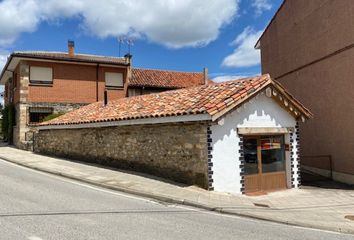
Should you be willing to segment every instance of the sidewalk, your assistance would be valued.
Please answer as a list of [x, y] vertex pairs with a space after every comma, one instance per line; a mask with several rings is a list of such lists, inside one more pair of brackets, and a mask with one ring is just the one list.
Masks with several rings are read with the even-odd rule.
[[277, 192], [262, 196], [252, 197], [240, 195], [234, 195], [207, 191], [194, 186], [186, 186], [155, 177], [147, 175], [123, 171], [114, 170], [87, 164], [79, 163], [57, 158], [44, 156], [6, 146], [0, 147], [0, 158], [30, 168], [63, 176], [108, 188], [138, 195], [155, 199], [161, 201], [188, 205], [229, 214], [233, 214], [301, 226], [341, 232], [354, 234], [354, 222], [344, 217], [348, 215], [354, 215], [354, 190], [323, 189], [321, 188], [307, 187], [302, 189], [295, 189]]

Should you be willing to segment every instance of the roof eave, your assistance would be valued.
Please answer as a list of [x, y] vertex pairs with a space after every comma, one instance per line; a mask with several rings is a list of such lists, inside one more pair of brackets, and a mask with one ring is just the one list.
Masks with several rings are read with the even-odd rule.
[[4, 85], [6, 84], [6, 80], [4, 78], [3, 80], [6, 71], [8, 71], [7, 69], [9, 65], [12, 60], [13, 56], [13, 52], [8, 58], [6, 63], [2, 70], [1, 74], [0, 75], [0, 85]]
[[[302, 105], [299, 101], [290, 94], [287, 91], [281, 84], [273, 80], [269, 77], [269, 80], [265, 83], [259, 89], [255, 91], [245, 99], [242, 99], [220, 112], [217, 113], [212, 116], [212, 121], [215, 122], [222, 118], [223, 117], [231, 111], [241, 105], [241, 104], [257, 95], [259, 93], [265, 90], [267, 87], [272, 86], [277, 89], [277, 91], [281, 92], [287, 99], [289, 101], [297, 108], [306, 119], [312, 119], [313, 115], [310, 110], [309, 110]], [[297, 117], [293, 117], [296, 119], [301, 118], [301, 114]]]
[[74, 58], [60, 57], [42, 56], [38, 56], [25, 54], [19, 53], [13, 53], [15, 54], [11, 54], [15, 57], [17, 57], [29, 59], [35, 59], [50, 60], [62, 62], [64, 61], [67, 62], [89, 63], [91, 63], [108, 64], [113, 65], [127, 66], [131, 65], [127, 62], [125, 63], [121, 63], [109, 61], [103, 61], [91, 60], [93, 61], [87, 60]]
[[154, 118], [143, 118], [127, 120], [108, 121], [104, 122], [77, 123], [72, 124], [42, 125], [38, 125], [38, 130], [64, 129], [70, 129], [93, 128], [107, 127], [122, 126], [135, 125], [158, 124], [170, 123], [187, 122], [195, 122], [208, 121], [212, 120], [211, 116], [207, 113], [200, 114], [193, 114], [177, 116], [162, 117]]
[[260, 38], [255, 45], [254, 48], [258, 50], [261, 48]]
[[285, 95], [288, 100], [291, 101], [292, 104], [308, 119], [313, 119], [314, 115], [311, 111], [304, 106], [303, 106], [301, 102], [300, 102], [294, 97], [278, 82], [274, 80], [272, 80], [272, 86], [274, 87], [280, 92], [284, 95]]

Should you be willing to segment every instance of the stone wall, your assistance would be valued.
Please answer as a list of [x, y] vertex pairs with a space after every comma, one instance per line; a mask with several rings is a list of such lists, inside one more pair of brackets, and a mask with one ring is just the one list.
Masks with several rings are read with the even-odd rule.
[[[16, 109], [16, 125], [14, 128], [13, 133], [14, 145], [18, 148], [26, 150], [32, 150], [32, 138], [31, 136], [33, 131], [36, 129], [29, 124], [29, 107], [45, 107], [52, 108], [54, 113], [64, 112], [68, 112], [77, 109], [81, 107], [86, 104], [68, 103], [19, 103], [15, 105]], [[26, 133], [28, 135], [26, 138]]]
[[34, 151], [40, 153], [48, 155], [53, 155], [75, 159], [82, 161], [92, 162], [115, 167], [148, 173], [177, 181], [182, 183], [199, 185], [204, 188], [208, 188], [207, 143], [207, 127], [206, 123], [199, 123], [189, 124], [183, 123], [177, 124], [164, 125], [160, 124], [150, 125], [119, 126], [115, 127], [82, 129], [42, 130], [35, 136], [34, 145]]

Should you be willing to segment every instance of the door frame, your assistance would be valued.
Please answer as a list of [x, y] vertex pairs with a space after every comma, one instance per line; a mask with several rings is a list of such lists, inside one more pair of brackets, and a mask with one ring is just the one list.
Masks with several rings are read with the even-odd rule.
[[[273, 133], [275, 134], [269, 133], [268, 134], [250, 135], [243, 135], [243, 142], [247, 139], [256, 139], [257, 141], [257, 163], [258, 173], [249, 175], [244, 174], [245, 193], [248, 193], [260, 191], [273, 191], [287, 188], [287, 173], [286, 162], [287, 160], [285, 150], [285, 134]], [[263, 171], [262, 164], [263, 164], [262, 160], [261, 137], [263, 137], [264, 136], [280, 136], [283, 138], [284, 156], [284, 161], [285, 167], [284, 171], [280, 171], [267, 173], [263, 173]], [[277, 176], [281, 177], [283, 182], [282, 183], [283, 187], [277, 188], [271, 189], [273, 188], [267, 189], [267, 184], [265, 184], [265, 181], [267, 181], [267, 177], [269, 178], [268, 180], [273, 177], [277, 177]], [[254, 188], [248, 189], [247, 188], [246, 184], [248, 180], [254, 184], [255, 185], [257, 185], [257, 190], [254, 190]]]

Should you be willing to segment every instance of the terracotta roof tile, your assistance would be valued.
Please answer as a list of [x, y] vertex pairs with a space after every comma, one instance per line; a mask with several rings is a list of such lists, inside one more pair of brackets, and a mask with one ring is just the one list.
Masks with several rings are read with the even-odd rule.
[[110, 64], [128, 65], [128, 63], [124, 57], [101, 56], [97, 55], [79, 54], [75, 54], [75, 55], [71, 57], [68, 53], [62, 52], [37, 51], [17, 51], [12, 54], [12, 56], [21, 57], [29, 57], [45, 59], [58, 60], [74, 61], [83, 62], [90, 62], [97, 63], [95, 62]]
[[174, 89], [190, 87], [199, 86], [204, 84], [204, 73], [188, 72], [182, 72], [162, 70], [158, 70], [137, 68], [132, 68], [132, 75], [129, 81], [129, 86], [134, 87], [152, 87]]
[[276, 87], [286, 95], [299, 109], [307, 118], [313, 115], [287, 92], [281, 85], [274, 81], [268, 75], [256, 76], [258, 77], [247, 78], [216, 84], [163, 92], [155, 94], [145, 95], [109, 101], [108, 105], [104, 106], [102, 102], [93, 103], [49, 121], [39, 125], [58, 125], [71, 124], [90, 123], [106, 121], [117, 121], [144, 118], [155, 118], [167, 116], [172, 116], [196, 114], [208, 114], [213, 118], [219, 114], [232, 109], [264, 89], [266, 86], [271, 85]]

